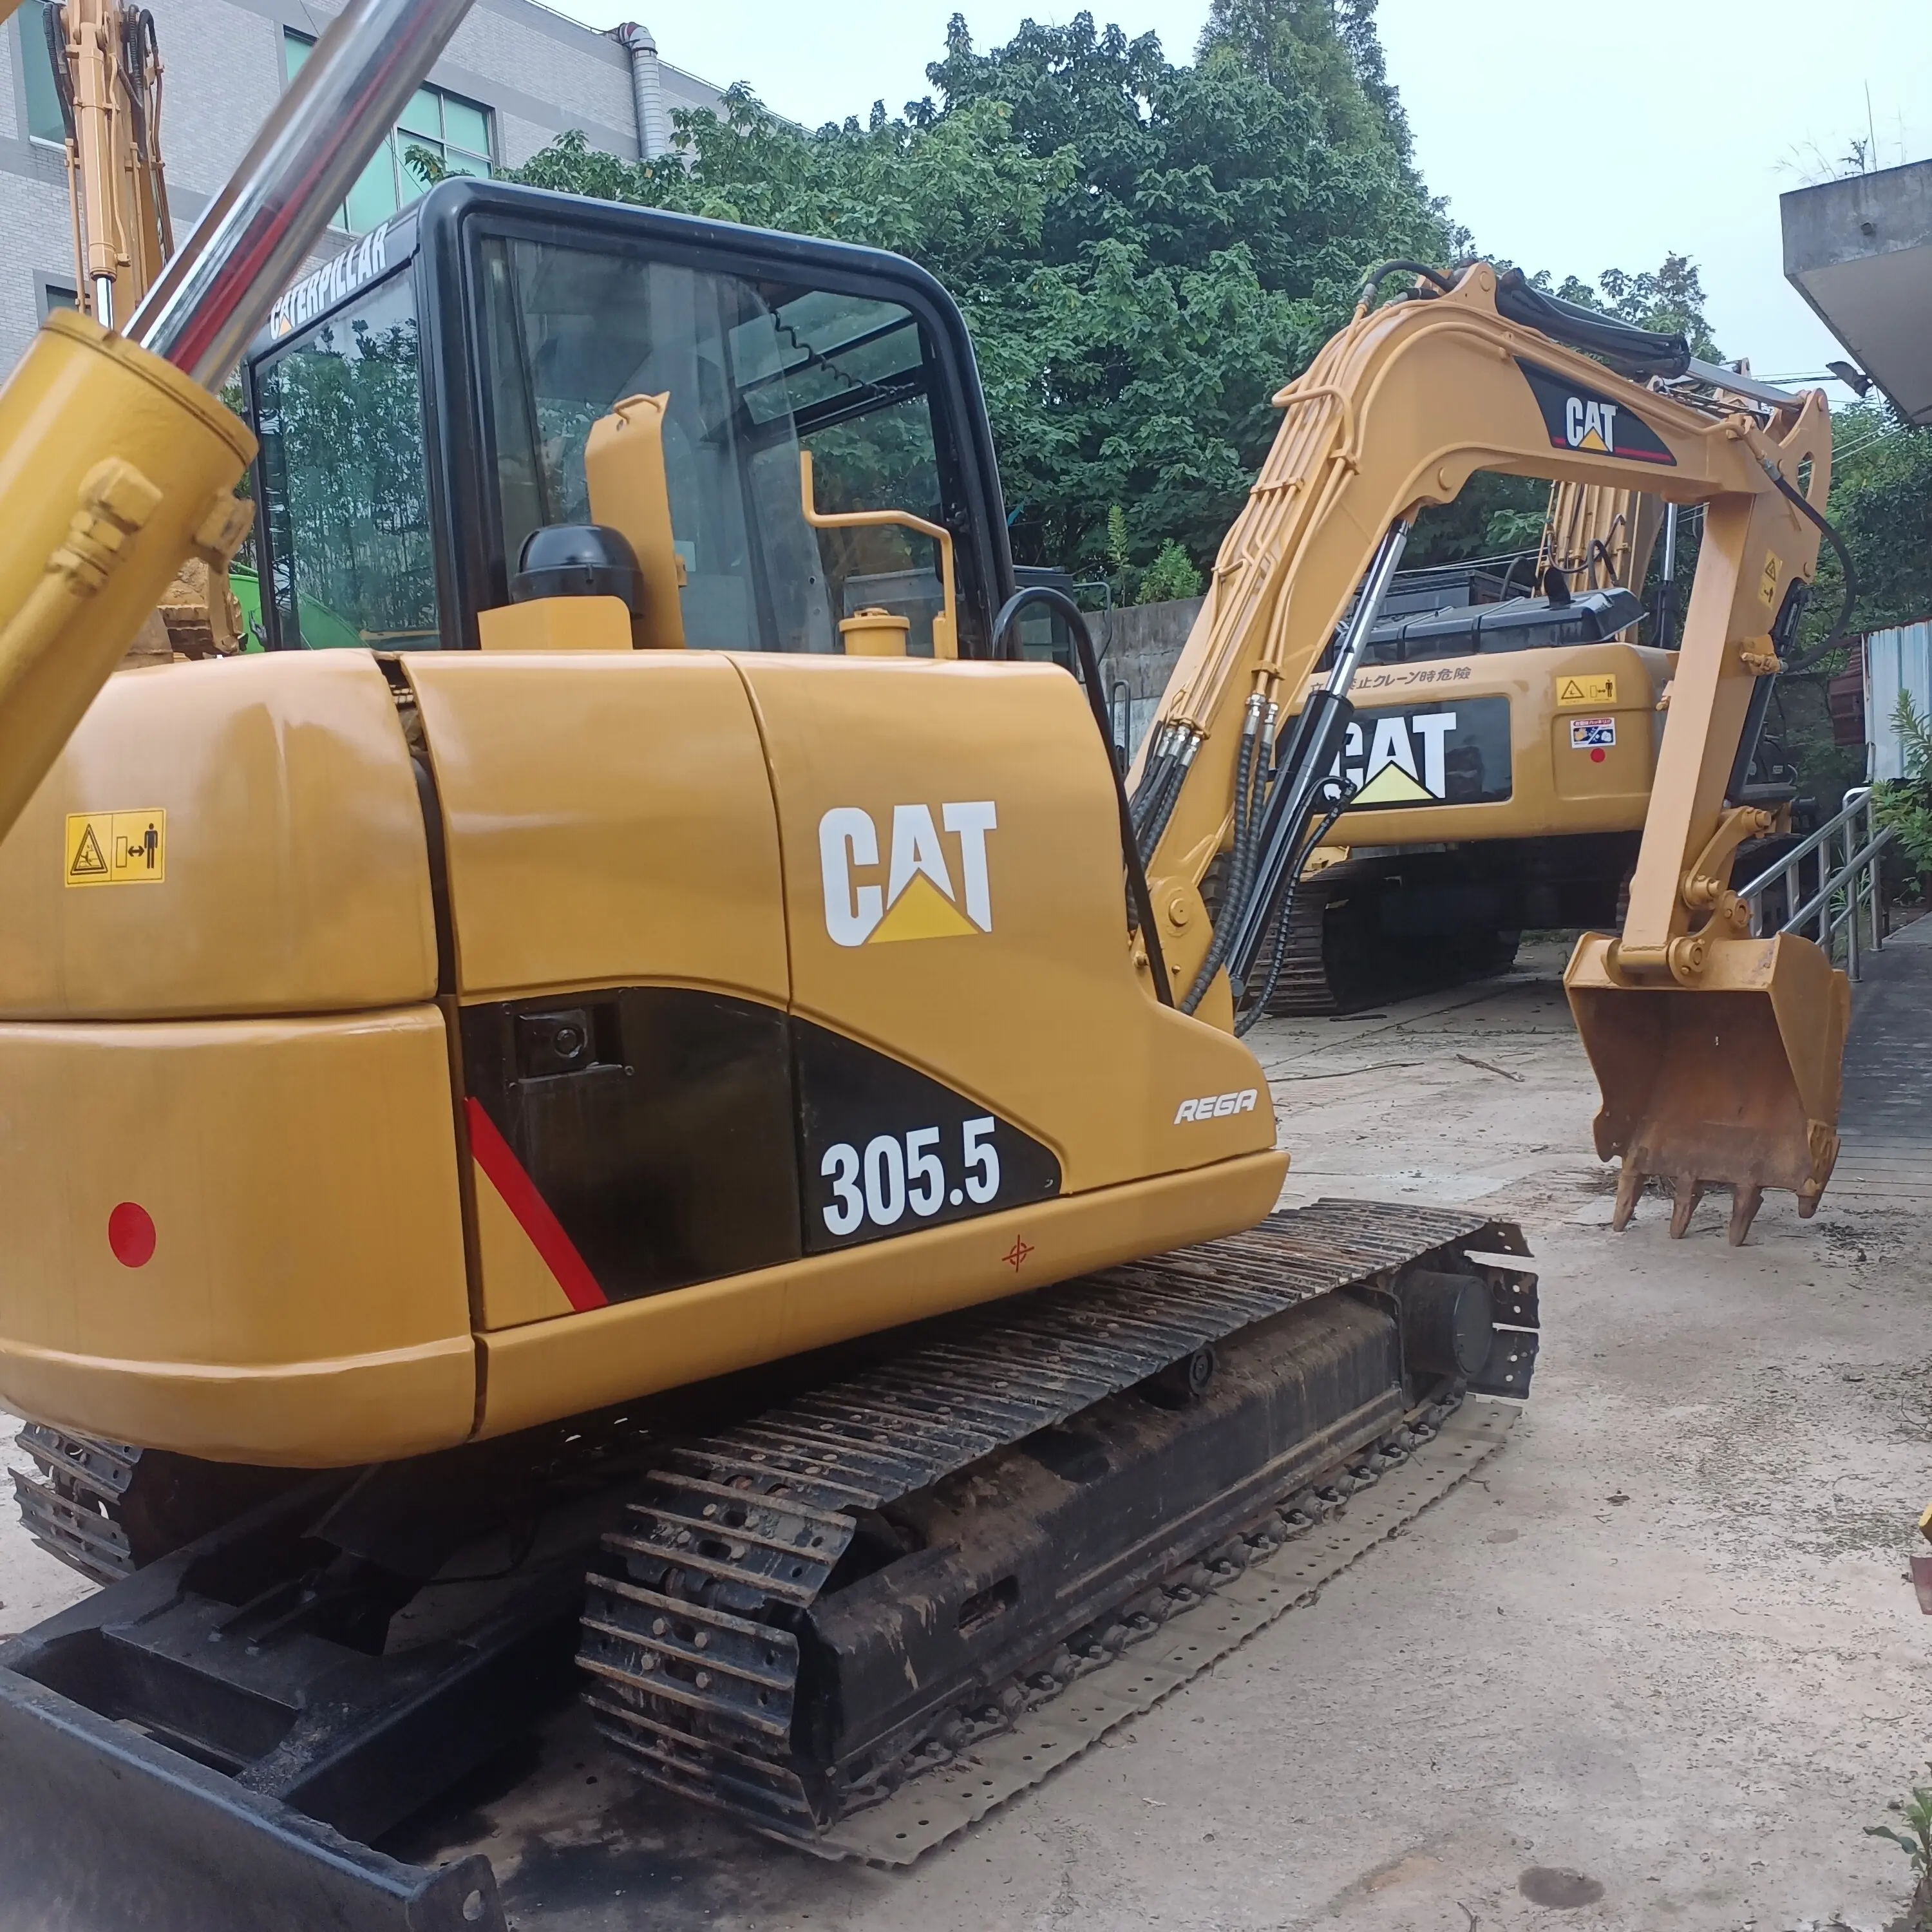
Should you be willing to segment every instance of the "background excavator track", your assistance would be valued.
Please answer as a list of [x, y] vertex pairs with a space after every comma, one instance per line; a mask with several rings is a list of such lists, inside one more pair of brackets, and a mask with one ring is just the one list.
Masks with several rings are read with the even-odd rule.
[[[1400, 858], [1344, 860], [1301, 878], [1288, 908], [1289, 929], [1280, 973], [1266, 1010], [1274, 1017], [1340, 1014], [1460, 984], [1507, 970], [1514, 961], [1520, 934], [1514, 929], [1480, 930], [1406, 942], [1388, 938], [1381, 930], [1377, 903], [1386, 877], [1403, 868]], [[1262, 957], [1271, 959], [1276, 930], [1271, 926]]]

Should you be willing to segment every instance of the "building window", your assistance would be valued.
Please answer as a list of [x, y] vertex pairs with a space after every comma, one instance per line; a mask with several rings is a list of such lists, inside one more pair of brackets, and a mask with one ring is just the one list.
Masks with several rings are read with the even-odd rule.
[[33, 139], [64, 146], [66, 128], [56, 83], [47, 30], [47, 16], [54, 13], [53, 0], [31, 0], [20, 10], [18, 19], [28, 110], [28, 131]]
[[[420, 148], [434, 157], [448, 172], [487, 177], [492, 172], [490, 110], [434, 86], [419, 86], [333, 218], [332, 226], [355, 235], [374, 230], [424, 192], [430, 184], [409, 160], [410, 149]], [[284, 30], [286, 76], [292, 81], [314, 44], [312, 38]]]

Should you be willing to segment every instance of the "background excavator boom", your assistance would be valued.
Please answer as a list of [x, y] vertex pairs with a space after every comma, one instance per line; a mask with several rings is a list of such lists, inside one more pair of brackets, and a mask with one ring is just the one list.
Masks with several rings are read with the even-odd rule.
[[[1809, 1212], [1831, 1171], [1846, 994], [1821, 955], [1801, 940], [1754, 940], [1728, 875], [1736, 844], [1770, 829], [1770, 818], [1730, 796], [1754, 682], [1777, 670], [1777, 649], [1814, 572], [1830, 470], [1829, 416], [1820, 394], [1786, 399], [1762, 412], [1717, 413], [1633, 382], [1500, 308], [1496, 272], [1478, 263], [1456, 280], [1358, 315], [1276, 399], [1284, 419], [1248, 504], [1222, 543], [1210, 592], [1171, 680], [1135, 772], [1137, 826], [1176, 998], [1225, 1023], [1253, 987], [1254, 941], [1300, 868], [1267, 861], [1306, 847], [1259, 842], [1282, 786], [1329, 770], [1340, 737], [1339, 716], [1310, 687], [1363, 582], [1424, 508], [1451, 501], [1476, 470], [1535, 476], [1604, 494], [1578, 500], [1576, 536], [1636, 553], [1645, 534], [1639, 499], [1706, 506], [1706, 529], [1623, 935], [1586, 938], [1569, 976], [1573, 1007], [1605, 1090], [1598, 1151], [1624, 1154], [1625, 1216], [1642, 1174], [1668, 1174], [1685, 1193], [1712, 1180], [1738, 1190], [1740, 1236], [1764, 1185], [1790, 1186]], [[1690, 367], [1681, 345], [1631, 329], [1613, 342], [1596, 320], [1589, 346], [1634, 362], [1647, 342], [1671, 374]], [[1750, 991], [1738, 1012], [1698, 995]], [[1700, 1071], [1688, 1090], [1664, 1070], [1696, 1063]], [[1217, 892], [1215, 919], [1207, 917], [1203, 885]], [[1601, 533], [1582, 531], [1592, 503]]]

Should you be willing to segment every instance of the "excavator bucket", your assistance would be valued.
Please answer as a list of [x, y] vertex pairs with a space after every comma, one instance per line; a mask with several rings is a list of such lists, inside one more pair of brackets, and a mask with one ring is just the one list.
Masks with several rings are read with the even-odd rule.
[[1848, 981], [1813, 942], [1793, 935], [1718, 944], [1694, 983], [1634, 984], [1617, 969], [1613, 940], [1590, 933], [1580, 940], [1564, 978], [1571, 1010], [1604, 1097], [1593, 1126], [1599, 1158], [1622, 1157], [1612, 1227], [1627, 1226], [1646, 1179], [1666, 1180], [1674, 1195], [1670, 1234], [1681, 1238], [1706, 1189], [1727, 1185], [1733, 1192], [1730, 1241], [1742, 1244], [1767, 1186], [1794, 1192], [1802, 1217], [1813, 1214], [1837, 1159], [1842, 1054], [1850, 1008]]

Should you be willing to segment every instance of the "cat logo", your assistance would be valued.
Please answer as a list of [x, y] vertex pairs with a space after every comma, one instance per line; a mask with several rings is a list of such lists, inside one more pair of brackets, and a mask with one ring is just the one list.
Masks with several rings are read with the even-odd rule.
[[1573, 395], [1566, 399], [1565, 419], [1566, 439], [1570, 447], [1609, 454], [1615, 452], [1614, 422], [1618, 411], [1618, 406]]
[[1400, 707], [1364, 708], [1347, 726], [1341, 752], [1330, 772], [1331, 782], [1354, 788], [1351, 811], [1498, 802], [1512, 795], [1510, 704], [1505, 697], [1484, 695]]
[[[1444, 739], [1456, 728], [1456, 713], [1448, 710], [1413, 716], [1390, 711], [1350, 724], [1337, 769], [1357, 789], [1357, 805], [1436, 804], [1447, 800], [1447, 782]], [[1372, 737], [1368, 743], [1364, 758], [1364, 725], [1372, 725]]]
[[878, 829], [870, 813], [852, 806], [826, 812], [819, 824], [819, 840], [826, 926], [829, 937], [840, 946], [982, 934], [993, 929], [986, 838], [998, 826], [995, 804], [988, 800], [941, 804], [936, 824], [932, 808], [922, 802], [893, 806], [889, 858], [884, 884], [856, 880], [854, 872], [878, 866], [881, 852]]
[[1666, 445], [1633, 408], [1606, 394], [1519, 358], [1516, 364], [1532, 390], [1553, 448], [1675, 467], [1675, 458]]

